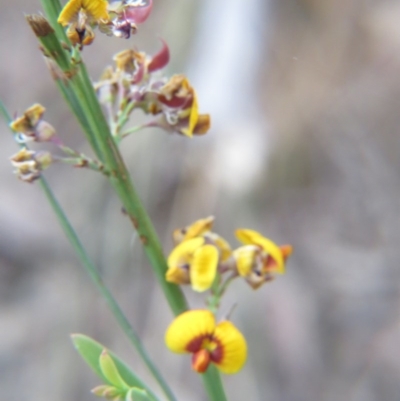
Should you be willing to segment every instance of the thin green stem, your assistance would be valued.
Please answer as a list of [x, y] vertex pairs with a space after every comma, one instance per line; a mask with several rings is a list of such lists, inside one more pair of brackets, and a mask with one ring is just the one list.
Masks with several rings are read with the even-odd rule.
[[142, 124], [144, 125], [135, 126], [128, 129], [122, 132], [118, 138], [119, 142], [120, 141], [128, 136], [145, 128], [147, 128], [147, 124]]
[[[45, 179], [42, 177], [39, 179], [40, 185], [56, 216], [65, 234], [87, 273], [90, 277], [95, 285], [106, 301], [113, 315], [154, 377], [157, 381], [167, 397], [171, 401], [177, 401], [171, 390], [154, 364], [147, 353], [139, 337], [125, 316], [120, 307], [111, 293], [104, 283], [98, 271], [88, 255], [80, 240], [50, 188]], [[11, 123], [11, 118], [3, 103], [0, 100], [0, 111], [7, 123]]]
[[202, 381], [209, 399], [209, 401], [227, 401], [221, 378], [217, 369], [213, 364], [210, 364], [206, 372], [202, 374]]
[[169, 401], [176, 401], [175, 397], [168, 385], [154, 364], [144, 348], [139, 337], [132, 327], [118, 304], [107, 287], [105, 285], [98, 271], [90, 259], [85, 250], [76, 233], [48, 185], [42, 177], [39, 182], [43, 190], [67, 237], [75, 251], [85, 270], [90, 277], [92, 281], [107, 303], [112, 313], [128, 338], [152, 374], [159, 384]]

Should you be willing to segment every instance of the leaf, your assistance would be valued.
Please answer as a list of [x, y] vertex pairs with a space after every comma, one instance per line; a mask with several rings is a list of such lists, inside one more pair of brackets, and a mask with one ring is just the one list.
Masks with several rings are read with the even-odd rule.
[[[87, 336], [82, 334], [74, 334], [70, 336], [77, 351], [92, 369], [101, 379], [104, 383], [113, 384], [103, 375], [100, 365], [100, 357], [105, 347], [99, 343]], [[157, 397], [153, 393], [127, 366], [124, 362], [119, 359], [115, 354], [108, 350], [108, 353], [112, 359], [123, 381], [130, 387], [135, 387], [146, 390], [147, 396], [147, 400], [157, 401]]]
[[126, 392], [125, 401], [148, 401], [152, 400], [147, 392], [147, 391], [137, 388], [131, 388], [127, 393]]
[[100, 368], [104, 376], [112, 384], [117, 388], [127, 391], [129, 387], [122, 378], [116, 366], [112, 357], [111, 357], [106, 349], [103, 350], [100, 356], [99, 361]]

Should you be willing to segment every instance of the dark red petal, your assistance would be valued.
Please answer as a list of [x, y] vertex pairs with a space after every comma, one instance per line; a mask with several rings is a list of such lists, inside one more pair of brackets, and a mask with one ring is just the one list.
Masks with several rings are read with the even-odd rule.
[[174, 96], [170, 99], [168, 99], [163, 95], [159, 95], [158, 100], [162, 103], [169, 107], [176, 109], [183, 109], [187, 107], [188, 108], [190, 107], [193, 99], [191, 98], [184, 98], [176, 96]]
[[125, 12], [125, 18], [130, 22], [137, 24], [143, 23], [148, 17], [151, 12], [153, 4], [152, 0], [141, 0], [143, 5], [133, 6], [133, 5], [126, 7]]
[[153, 56], [151, 61], [148, 66], [148, 71], [151, 72], [162, 68], [168, 64], [170, 57], [169, 49], [167, 44], [166, 43], [163, 39], [160, 39], [163, 45], [160, 51]]
[[132, 84], [136, 84], [140, 83], [143, 79], [145, 71], [145, 68], [143, 63], [139, 63], [138, 69], [136, 71], [134, 75], [132, 80]]

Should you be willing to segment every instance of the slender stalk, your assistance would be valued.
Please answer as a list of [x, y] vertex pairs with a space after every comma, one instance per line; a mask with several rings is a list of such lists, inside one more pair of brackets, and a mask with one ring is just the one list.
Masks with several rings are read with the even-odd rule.
[[[159, 384], [169, 401], [176, 401], [175, 397], [168, 385], [152, 361], [144, 347], [140, 339], [126, 317], [110, 291], [105, 285], [98, 271], [88, 255], [80, 240], [50, 188], [45, 180], [42, 176], [39, 180], [40, 185], [56, 216], [65, 234], [87, 273], [107, 303], [113, 315], [154, 377]], [[9, 124], [11, 121], [11, 117], [0, 100], [0, 112]]]
[[213, 364], [210, 364], [206, 372], [202, 374], [202, 379], [205, 389], [210, 401], [227, 401], [221, 378], [217, 369]]
[[39, 182], [43, 190], [67, 237], [75, 251], [85, 270], [107, 303], [113, 315], [150, 371], [153, 376], [159, 384], [169, 401], [176, 401], [175, 397], [168, 385], [156, 367], [147, 353], [138, 335], [130, 324], [123, 312], [110, 291], [105, 285], [98, 271], [90, 259], [86, 252], [75, 231], [71, 225], [58, 202], [54, 196], [47, 183], [42, 177]]

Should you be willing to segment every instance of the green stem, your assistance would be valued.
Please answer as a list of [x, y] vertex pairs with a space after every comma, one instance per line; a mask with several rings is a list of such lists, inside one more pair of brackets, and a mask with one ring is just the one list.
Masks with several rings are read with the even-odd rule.
[[142, 124], [144, 125], [135, 126], [128, 129], [121, 133], [117, 139], [120, 141], [126, 137], [131, 134], [139, 131], [147, 127], [147, 124]]
[[[106, 301], [112, 313], [121, 327], [148, 368], [163, 390], [165, 394], [170, 401], [177, 401], [169, 387], [152, 361], [143, 346], [139, 337], [125, 316], [120, 307], [104, 283], [98, 271], [87, 254], [80, 240], [61, 207], [47, 183], [45, 179], [42, 177], [39, 179], [40, 185], [48, 200], [65, 234], [87, 273], [90, 277], [95, 285]], [[0, 112], [9, 125], [11, 118], [3, 103], [0, 100]]]
[[107, 303], [112, 313], [128, 338], [160, 386], [167, 397], [171, 401], [176, 401], [175, 397], [168, 385], [150, 358], [143, 346], [139, 337], [132, 327], [116, 301], [109, 290], [105, 285], [98, 271], [90, 259], [86, 252], [75, 231], [71, 225], [58, 202], [54, 196], [47, 183], [43, 178], [40, 178], [40, 185], [46, 196], [63, 229], [66, 236], [70, 242], [83, 266], [89, 276]]
[[209, 401], [227, 401], [221, 378], [217, 369], [213, 364], [210, 364], [206, 372], [202, 374], [202, 381], [209, 399]]

